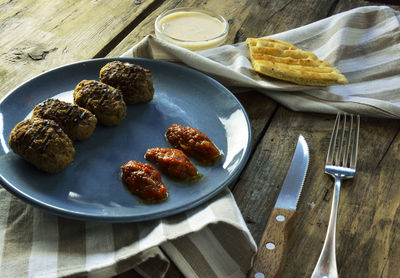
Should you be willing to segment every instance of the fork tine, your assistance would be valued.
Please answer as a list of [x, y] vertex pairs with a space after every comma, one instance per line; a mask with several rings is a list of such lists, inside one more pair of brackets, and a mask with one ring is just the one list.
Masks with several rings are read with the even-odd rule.
[[357, 115], [356, 126], [356, 128], [354, 136], [352, 152], [350, 160], [350, 168], [356, 168], [357, 155], [358, 151], [359, 132], [360, 128], [360, 117], [361, 116]]
[[332, 129], [332, 133], [329, 146], [328, 151], [327, 157], [326, 164], [333, 164], [333, 160], [336, 142], [336, 140], [338, 132], [341, 114], [340, 115], [340, 111], [337, 115], [333, 130]]
[[346, 125], [347, 115], [348, 114], [344, 113], [343, 118], [343, 125], [340, 127], [340, 122], [339, 120], [338, 128], [342, 128], [341, 129], [341, 136], [339, 140], [338, 149], [337, 154], [336, 152], [336, 157], [334, 165], [340, 165], [340, 163], [342, 155], [342, 148], [344, 143], [345, 131]]
[[354, 115], [350, 114], [350, 123], [349, 125], [347, 134], [348, 134], [347, 142], [345, 150], [343, 157], [342, 163], [343, 167], [347, 167], [348, 163], [348, 158], [350, 150], [350, 146], [352, 138], [353, 124], [353, 116]]

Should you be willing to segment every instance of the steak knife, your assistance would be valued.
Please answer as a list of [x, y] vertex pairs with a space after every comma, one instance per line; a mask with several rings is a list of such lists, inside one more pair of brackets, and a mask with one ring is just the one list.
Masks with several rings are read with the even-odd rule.
[[288, 236], [296, 216], [297, 203], [302, 190], [303, 185], [309, 162], [309, 149], [304, 137], [300, 134], [297, 144], [289, 169], [274, 207], [272, 211], [262, 236], [255, 259], [253, 267], [248, 276], [250, 278], [259, 278], [280, 277], [285, 263]]

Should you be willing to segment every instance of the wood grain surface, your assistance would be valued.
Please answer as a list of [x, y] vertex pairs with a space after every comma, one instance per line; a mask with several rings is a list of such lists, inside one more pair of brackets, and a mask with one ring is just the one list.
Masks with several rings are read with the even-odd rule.
[[149, 12], [157, 1], [150, 0], [136, 1], [118, 1], [96, 0], [89, 1], [61, 0], [48, 1], [44, 0], [17, 0], [13, 1], [0, 1], [0, 36], [1, 40], [0, 49], [0, 95], [2, 96], [22, 82], [27, 80], [44, 71], [66, 64], [95, 57], [111, 42], [128, 28], [129, 23], [133, 22], [145, 12]]
[[[173, 1], [142, 0], [118, 1], [94, 0], [90, 1], [0, 0], [0, 97], [4, 95], [20, 83], [42, 72], [67, 63], [104, 56], [115, 57], [121, 55], [148, 34], [154, 33], [154, 19], [165, 9], [190, 6], [211, 9], [223, 15], [231, 23], [227, 44], [241, 42], [248, 37], [265, 36], [302, 26], [337, 13], [361, 6], [386, 4], [400, 11], [400, 5], [395, 1], [323, 0], [278, 0], [272, 1], [240, 0], [220, 1], [216, 0], [200, 1], [191, 0]], [[320, 254], [328, 223], [333, 191], [333, 180], [324, 173], [324, 164], [332, 127], [335, 119], [334, 115], [295, 112], [287, 109], [262, 94], [253, 91], [236, 94], [249, 115], [253, 133], [252, 154], [243, 172], [231, 188], [241, 211], [256, 242], [260, 241], [264, 229], [282, 185], [299, 133], [303, 134], [310, 146], [310, 165], [298, 207], [298, 216], [288, 243], [288, 254], [283, 270], [283, 277], [310, 277]], [[360, 136], [358, 167], [354, 180], [345, 183], [341, 191], [337, 228], [337, 263], [340, 277], [399, 277], [400, 269], [400, 124], [398, 120], [362, 118]], [[173, 267], [167, 277], [180, 277], [179, 271]], [[137, 277], [137, 273], [131, 271], [120, 277]]]

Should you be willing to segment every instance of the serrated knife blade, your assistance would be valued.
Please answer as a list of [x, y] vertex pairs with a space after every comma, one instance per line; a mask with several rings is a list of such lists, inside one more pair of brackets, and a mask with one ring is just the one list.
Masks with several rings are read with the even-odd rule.
[[278, 197], [265, 228], [258, 248], [258, 252], [255, 258], [253, 267], [248, 276], [254, 278], [259, 278], [280, 277], [285, 263], [287, 239], [293, 225], [296, 215], [297, 204], [302, 190], [309, 162], [309, 151], [308, 146], [304, 137], [300, 134], [290, 166]]

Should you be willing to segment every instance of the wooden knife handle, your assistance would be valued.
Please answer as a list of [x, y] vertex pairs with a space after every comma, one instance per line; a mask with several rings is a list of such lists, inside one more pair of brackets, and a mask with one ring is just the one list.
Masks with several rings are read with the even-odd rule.
[[281, 277], [283, 268], [285, 262], [287, 250], [287, 239], [295, 218], [296, 218], [296, 211], [294, 210], [283, 209], [274, 207], [264, 231], [258, 248], [258, 252], [255, 258], [253, 267], [249, 273], [248, 278], [264, 278]]

